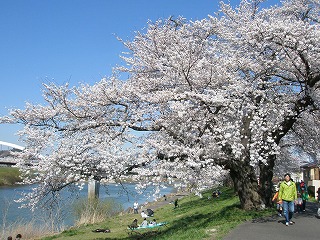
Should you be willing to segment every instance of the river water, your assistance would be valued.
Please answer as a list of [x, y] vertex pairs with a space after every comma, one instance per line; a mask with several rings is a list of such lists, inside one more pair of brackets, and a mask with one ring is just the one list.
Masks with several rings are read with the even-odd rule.
[[[39, 220], [46, 221], [43, 210], [35, 210], [33, 213], [30, 209], [24, 208], [20, 208], [21, 204], [14, 201], [20, 198], [22, 192], [30, 192], [33, 186], [27, 185], [17, 185], [19, 186], [5, 187], [0, 187], [0, 227], [6, 225], [16, 222], [27, 222], [33, 220]], [[128, 207], [132, 207], [135, 200], [141, 205], [147, 202], [155, 201], [152, 195], [152, 188], [146, 189], [143, 194], [138, 194], [134, 184], [125, 184], [126, 191], [123, 190], [122, 186], [115, 184], [108, 184], [107, 186], [101, 185], [99, 197], [102, 200], [111, 199], [118, 203], [122, 204], [123, 209], [127, 209]], [[61, 207], [62, 213], [59, 217], [59, 226], [72, 226], [75, 221], [75, 217], [73, 213], [73, 204], [80, 199], [87, 199], [87, 185], [80, 191], [78, 191], [76, 195], [71, 195], [71, 193], [67, 191], [62, 191], [61, 195], [62, 199], [66, 199], [62, 203]], [[174, 188], [168, 187], [160, 191], [159, 197], [172, 192]]]

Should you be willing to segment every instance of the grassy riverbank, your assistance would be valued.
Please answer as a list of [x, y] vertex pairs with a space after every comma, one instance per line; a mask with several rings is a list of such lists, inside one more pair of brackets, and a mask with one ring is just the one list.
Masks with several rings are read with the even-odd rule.
[[[168, 224], [157, 229], [149, 229], [139, 230], [132, 232], [126, 228], [132, 222], [134, 218], [138, 218], [138, 223], [142, 222], [142, 216], [131, 213], [127, 213], [118, 215], [98, 224], [87, 225], [67, 230], [57, 235], [40, 238], [43, 240], [61, 239], [66, 240], [115, 239], [161, 239], [166, 240], [170, 239], [174, 240], [199, 239], [221, 239], [233, 228], [245, 220], [249, 220], [272, 214], [273, 210], [257, 211], [244, 211], [239, 208], [239, 201], [237, 196], [235, 196], [232, 189], [223, 188], [221, 198], [210, 198], [212, 191], [203, 192], [203, 198], [191, 195], [186, 196], [174, 195], [168, 197], [167, 202], [163, 199], [150, 205], [143, 209], [150, 208], [155, 209], [155, 213], [154, 218], [159, 222], [167, 222]], [[169, 204], [170, 201], [179, 198], [179, 207], [175, 209], [173, 204]], [[91, 232], [96, 229], [110, 229], [111, 233]]]
[[8, 186], [16, 184], [17, 182], [21, 182], [22, 181], [19, 175], [20, 173], [18, 168], [12, 167], [0, 167], [0, 186]]

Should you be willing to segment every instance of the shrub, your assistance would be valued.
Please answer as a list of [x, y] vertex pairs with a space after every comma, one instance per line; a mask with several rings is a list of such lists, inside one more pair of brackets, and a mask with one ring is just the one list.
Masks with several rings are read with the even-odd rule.
[[123, 208], [121, 204], [112, 199], [107, 199], [102, 201], [98, 199], [80, 199], [79, 201], [74, 204], [74, 206], [73, 211], [76, 218], [75, 225], [78, 226], [85, 224], [91, 224], [101, 222], [112, 216], [113, 216], [117, 214], [123, 210]]

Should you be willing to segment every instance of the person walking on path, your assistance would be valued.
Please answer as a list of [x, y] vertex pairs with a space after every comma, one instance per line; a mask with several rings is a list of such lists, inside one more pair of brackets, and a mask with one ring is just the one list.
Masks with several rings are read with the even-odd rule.
[[302, 211], [305, 212], [306, 207], [306, 203], [308, 199], [308, 193], [306, 191], [302, 191], [301, 196], [303, 202], [302, 205]]
[[300, 184], [298, 185], [299, 189], [298, 188], [299, 192], [306, 191], [307, 191], [305, 182], [303, 181], [305, 180], [301, 180]]
[[279, 202], [279, 200], [278, 195], [279, 197], [279, 190], [277, 186], [276, 191], [276, 193], [274, 195], [272, 199], [273, 202], [276, 202], [276, 206], [279, 218], [280, 217], [282, 217], [282, 203]]
[[174, 209], [178, 207], [179, 207], [178, 201], [178, 197], [176, 200], [175, 198], [174, 205]]
[[297, 208], [297, 213], [301, 213], [303, 210], [303, 201], [301, 196], [301, 192], [300, 194], [298, 191], [297, 196], [298, 194], [296, 202]]
[[286, 224], [286, 226], [289, 226], [289, 224], [293, 224], [292, 218], [294, 213], [294, 207], [295, 207], [294, 203], [297, 198], [297, 191], [295, 183], [291, 181], [291, 177], [289, 173], [284, 174], [284, 181], [280, 184], [279, 195], [278, 194], [279, 201], [283, 206], [283, 213], [285, 218]]

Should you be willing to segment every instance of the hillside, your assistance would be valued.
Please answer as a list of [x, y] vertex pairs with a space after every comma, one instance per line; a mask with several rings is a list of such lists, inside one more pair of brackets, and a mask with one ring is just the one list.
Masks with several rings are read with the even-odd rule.
[[[109, 219], [99, 224], [82, 226], [78, 228], [74, 227], [59, 234], [42, 238], [42, 240], [61, 239], [65, 240], [116, 239], [161, 239], [165, 240], [172, 239], [190, 240], [201, 239], [221, 239], [234, 227], [246, 220], [257, 218], [265, 215], [269, 215], [274, 211], [272, 209], [261, 211], [245, 211], [240, 209], [238, 197], [234, 195], [233, 190], [228, 188], [223, 188], [220, 198], [211, 198], [212, 191], [204, 192], [202, 198], [193, 195], [183, 196], [185, 194], [180, 194], [168, 196], [167, 201], [163, 200], [147, 205], [143, 210], [149, 208], [154, 209], [155, 213], [151, 219], [155, 218], [159, 222], [167, 222], [167, 225], [158, 228], [146, 229], [132, 231], [128, 229], [128, 225], [137, 217], [139, 224], [143, 220], [140, 215], [129, 213], [124, 213]], [[109, 229], [110, 233], [96, 232], [92, 232], [97, 229]], [[172, 201], [179, 198], [179, 207], [175, 209]]]

